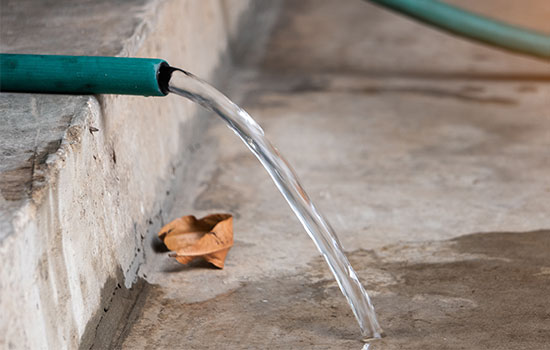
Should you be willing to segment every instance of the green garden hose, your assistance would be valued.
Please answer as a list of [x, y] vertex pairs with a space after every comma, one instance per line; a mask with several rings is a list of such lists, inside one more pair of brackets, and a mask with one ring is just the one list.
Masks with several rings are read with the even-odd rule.
[[472, 13], [436, 0], [367, 0], [391, 9], [441, 29], [472, 39], [502, 48], [550, 60], [550, 35], [544, 34], [514, 26]]
[[168, 93], [159, 82], [162, 78], [161, 67], [168, 66], [166, 62], [160, 59], [84, 56], [35, 55], [13, 54], [0, 54], [0, 91], [75, 94], [118, 94], [152, 96], [164, 96]]

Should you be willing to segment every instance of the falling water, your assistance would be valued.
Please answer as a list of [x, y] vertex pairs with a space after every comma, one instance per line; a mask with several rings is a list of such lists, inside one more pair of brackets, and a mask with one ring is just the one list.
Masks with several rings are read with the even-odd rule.
[[250, 115], [209, 84], [184, 71], [170, 67], [166, 69], [172, 74], [167, 76], [168, 85], [165, 90], [187, 98], [218, 114], [226, 123], [230, 129], [234, 131], [259, 160], [265, 168], [303, 226], [327, 262], [341, 289], [352, 309], [357, 319], [364, 338], [380, 338], [382, 331], [378, 323], [374, 309], [370, 299], [344, 253], [333, 229], [327, 221], [314, 205], [301, 185], [290, 165], [265, 136], [263, 130]]

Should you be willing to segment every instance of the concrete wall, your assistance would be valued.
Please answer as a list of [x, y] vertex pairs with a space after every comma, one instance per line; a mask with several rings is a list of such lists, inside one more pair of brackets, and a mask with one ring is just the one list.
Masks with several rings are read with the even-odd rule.
[[[110, 338], [119, 334], [140, 288], [130, 288], [138, 279], [138, 269], [144, 258], [144, 242], [160, 227], [162, 210], [170, 201], [170, 190], [176, 180], [177, 169], [182, 167], [205, 123], [198, 115], [197, 107], [177, 97], [151, 98], [108, 95], [98, 96], [77, 96], [10, 94], [2, 93], [0, 97], [2, 108], [2, 165], [0, 169], [0, 217], [2, 221], [0, 239], [0, 311], [0, 348], [28, 349], [97, 348], [112, 344]], [[201, 1], [151, 0], [114, 2], [108, 1], [59, 1], [54, 4], [25, 1], [2, 1], [1, 52], [135, 56], [165, 58], [171, 65], [182, 67], [208, 80], [220, 81], [230, 67], [229, 42], [235, 41], [246, 20], [254, 17], [259, 7], [250, 0]], [[22, 115], [27, 117], [28, 124], [21, 126]], [[90, 126], [100, 130], [92, 133]], [[10, 144], [14, 150], [5, 151]]]

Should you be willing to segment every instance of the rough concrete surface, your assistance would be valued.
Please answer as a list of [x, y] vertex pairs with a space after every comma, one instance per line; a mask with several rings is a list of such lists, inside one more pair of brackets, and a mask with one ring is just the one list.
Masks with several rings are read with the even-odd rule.
[[[550, 178], [550, 64], [482, 46], [444, 34], [360, 1], [315, 0], [287, 1], [272, 36], [262, 34], [276, 12], [256, 1], [1, 1], [1, 52], [118, 55], [161, 57], [213, 82], [231, 74], [230, 94], [261, 122], [270, 138], [290, 160], [314, 200], [331, 221], [376, 306], [387, 337], [370, 347], [387, 349], [545, 349], [550, 341], [549, 276]], [[244, 349], [248, 348], [315, 349], [362, 348], [356, 323], [321, 257], [256, 160], [224, 126], [174, 95], [162, 99], [115, 96], [0, 95], [2, 111], [0, 177], [0, 292], [0, 347], [7, 348]], [[235, 215], [235, 244], [222, 271], [201, 263], [183, 267], [168, 258], [154, 237], [162, 224], [185, 214], [201, 215], [223, 210]], [[471, 9], [549, 33], [547, 1], [516, 2], [511, 0], [452, 0]], [[230, 69], [228, 50], [239, 69]]]
[[[294, 167], [313, 200], [331, 221], [373, 300], [387, 337], [370, 345], [374, 349], [545, 349], [550, 341], [549, 274], [550, 204], [550, 88], [548, 63], [491, 49], [443, 34], [359, 1], [287, 1], [259, 65], [246, 65], [233, 74], [229, 94], [263, 125], [266, 133]], [[189, 165], [197, 171], [180, 183], [171, 212], [162, 212], [164, 223], [187, 214], [203, 215], [222, 211], [234, 213], [235, 242], [222, 271], [200, 263], [184, 267], [171, 260], [152, 237], [139, 272], [151, 285], [121, 348], [128, 349], [261, 349], [362, 349], [357, 324], [323, 261], [256, 159], [225, 126], [217, 122], [199, 139]], [[482, 11], [489, 13], [504, 6], [502, 0], [485, 1]], [[499, 11], [499, 17], [520, 23], [526, 20], [510, 11]], [[544, 13], [549, 10], [546, 1], [531, 1]], [[545, 31], [549, 29], [533, 20], [530, 25]], [[475, 1], [461, 2], [475, 10]]]
[[[101, 348], [110, 344], [131, 311], [143, 283], [138, 282], [137, 271], [144, 258], [142, 241], [161, 226], [161, 213], [170, 206], [170, 193], [177, 170], [186, 166], [187, 149], [194, 147], [196, 135], [201, 135], [205, 124], [198, 115], [196, 106], [178, 100], [107, 95], [99, 96], [79, 96], [11, 94], [1, 93], [0, 98], [2, 112], [0, 119], [0, 220], [0, 310], [0, 348], [23, 349]], [[244, 14], [252, 15], [257, 7], [249, 1], [176, 1], [172, 0], [130, 1], [20, 1], [2, 0], [0, 15], [0, 52], [25, 53], [162, 57], [174, 65], [184, 67], [207, 79], [220, 82], [231, 60], [228, 47], [247, 23], [241, 19]]]
[[[386, 336], [383, 340], [372, 342], [372, 349], [541, 349], [550, 342], [548, 298], [550, 291], [550, 230], [520, 233], [477, 233], [449, 241], [400, 244], [388, 246], [378, 252], [370, 250], [358, 250], [348, 255], [360, 278], [369, 284]], [[172, 348], [203, 349], [221, 348], [230, 349], [361, 349], [353, 316], [323, 260], [317, 257], [307, 266], [294, 273], [282, 274], [253, 281], [243, 281], [238, 287], [211, 300], [186, 304], [166, 295], [163, 286], [154, 285], [148, 293], [146, 306], [124, 347], [128, 349]]]

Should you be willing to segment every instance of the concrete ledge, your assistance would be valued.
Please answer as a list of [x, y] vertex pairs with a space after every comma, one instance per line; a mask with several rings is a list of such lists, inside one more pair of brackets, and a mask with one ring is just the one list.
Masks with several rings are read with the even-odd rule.
[[[116, 319], [120, 321], [120, 298], [131, 301], [137, 294], [127, 290], [138, 280], [138, 269], [144, 258], [144, 240], [162, 224], [160, 214], [170, 202], [170, 190], [176, 180], [176, 175], [194, 151], [193, 147], [206, 122], [197, 115], [197, 107], [177, 98], [148, 98], [106, 95], [98, 97], [25, 94], [0, 94], [1, 115], [0, 208], [0, 275], [1, 297], [0, 343], [3, 348], [64, 348], [109, 346], [118, 329], [98, 325], [110, 311], [118, 309]], [[261, 10], [263, 6], [251, 6], [251, 1], [204, 1], [150, 0], [115, 2], [107, 1], [83, 2], [59, 1], [54, 4], [30, 1], [4, 1], [1, 14], [2, 52], [160, 57], [210, 80], [219, 81], [230, 65], [228, 46], [246, 23], [242, 16]]]

